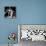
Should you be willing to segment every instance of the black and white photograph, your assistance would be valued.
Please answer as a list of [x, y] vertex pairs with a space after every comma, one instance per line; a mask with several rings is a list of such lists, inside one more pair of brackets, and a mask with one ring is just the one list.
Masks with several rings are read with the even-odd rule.
[[5, 7], [4, 8], [4, 13], [5, 11], [4, 17], [7, 18], [16, 18], [16, 7], [14, 6], [9, 6], [11, 7], [7, 6]]

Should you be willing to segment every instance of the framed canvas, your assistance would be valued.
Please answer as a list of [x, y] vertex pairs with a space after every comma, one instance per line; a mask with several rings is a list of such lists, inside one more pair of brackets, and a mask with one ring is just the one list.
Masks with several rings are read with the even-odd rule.
[[5, 18], [16, 18], [16, 7], [14, 6], [5, 6], [4, 9], [5, 14], [4, 15]]
[[38, 41], [46, 41], [46, 25], [33, 25], [29, 24], [31, 25], [27, 24], [20, 24], [18, 27], [18, 31], [20, 32], [17, 32], [21, 34], [19, 36], [20, 42], [21, 40], [25, 40]]

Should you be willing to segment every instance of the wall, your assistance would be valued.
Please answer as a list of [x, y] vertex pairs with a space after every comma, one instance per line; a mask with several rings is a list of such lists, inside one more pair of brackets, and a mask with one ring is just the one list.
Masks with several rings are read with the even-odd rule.
[[20, 13], [21, 19], [21, 24], [46, 24], [46, 0], [22, 0], [20, 4], [21, 6], [20, 10], [21, 14]]
[[[3, 43], [8, 43], [8, 41], [7, 37], [10, 31], [11, 32], [18, 32], [17, 27], [18, 24], [46, 24], [46, 0], [0, 0], [0, 44]], [[4, 7], [7, 6], [11, 6], [12, 5], [16, 6], [16, 17], [17, 15], [16, 19], [5, 19], [4, 16]], [[16, 40], [16, 42], [17, 42], [17, 41]]]

